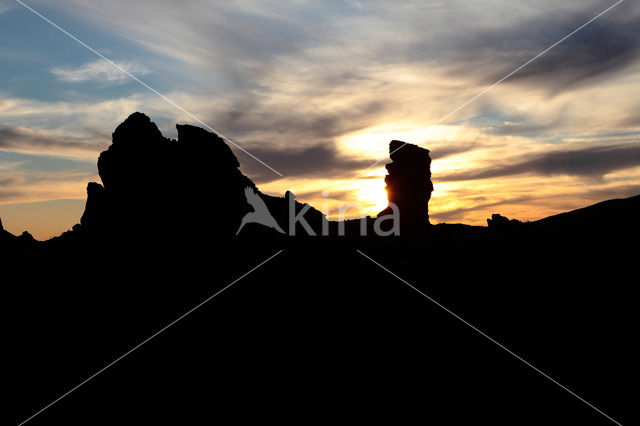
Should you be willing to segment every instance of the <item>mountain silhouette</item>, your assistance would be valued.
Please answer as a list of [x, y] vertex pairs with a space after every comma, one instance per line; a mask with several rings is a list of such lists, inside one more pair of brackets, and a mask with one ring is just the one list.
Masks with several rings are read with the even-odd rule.
[[[220, 137], [197, 127], [178, 124], [178, 140], [166, 139], [146, 115], [135, 112], [114, 130], [112, 145], [98, 157], [99, 182], [88, 183], [86, 208], [78, 225], [44, 243], [0, 229], [2, 339], [7, 357], [1, 368], [6, 424], [19, 424], [115, 360], [120, 360], [33, 418], [27, 424], [243, 424], [247, 423], [324, 424], [339, 422], [359, 424], [608, 424], [609, 420], [452, 315], [443, 306], [624, 425], [638, 423], [633, 391], [637, 321], [640, 196], [610, 201], [532, 222], [521, 222], [495, 214], [485, 227], [456, 224], [429, 224], [428, 204], [432, 191], [429, 150], [392, 141], [386, 180], [388, 197], [400, 209], [401, 234], [381, 236], [373, 232], [377, 218], [340, 222], [328, 221], [320, 211], [296, 201], [291, 191], [280, 197], [266, 195], [240, 171], [238, 159]], [[291, 212], [306, 219], [290, 227]], [[143, 345], [122, 359], [118, 358], [144, 341]], [[372, 258], [396, 277], [359, 254]], [[178, 318], [182, 319], [161, 333], [155, 334]], [[265, 206], [273, 220], [263, 218]], [[259, 220], [242, 219], [257, 213]], [[379, 217], [393, 213], [387, 207]]]

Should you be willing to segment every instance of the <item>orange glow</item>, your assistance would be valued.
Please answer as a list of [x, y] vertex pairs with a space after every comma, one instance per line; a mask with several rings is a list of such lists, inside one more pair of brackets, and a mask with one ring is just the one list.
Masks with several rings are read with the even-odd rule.
[[355, 197], [360, 204], [362, 204], [362, 208], [363, 214], [374, 216], [388, 205], [384, 181], [378, 180], [365, 180], [358, 183], [354, 192]]

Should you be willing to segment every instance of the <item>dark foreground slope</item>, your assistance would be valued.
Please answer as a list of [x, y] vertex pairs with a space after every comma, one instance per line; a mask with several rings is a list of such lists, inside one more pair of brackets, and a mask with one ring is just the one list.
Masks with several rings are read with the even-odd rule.
[[[118, 225], [96, 233], [80, 227], [45, 244], [11, 241], [3, 245], [2, 282], [3, 346], [8, 359], [2, 365], [2, 397], [8, 424], [18, 424], [221, 289], [220, 294], [46, 410], [26, 424], [242, 424], [249, 422], [285, 424], [371, 423], [376, 424], [613, 424], [609, 420], [455, 317], [453, 312], [621, 423], [637, 424], [633, 393], [636, 353], [631, 350], [637, 337], [638, 225], [638, 196], [536, 222], [486, 228], [444, 225], [433, 226], [398, 237], [287, 237], [254, 224], [235, 238], [236, 225], [227, 224], [220, 235], [193, 225], [189, 234], [178, 233], [167, 224], [176, 218], [170, 214], [151, 230], [139, 231], [133, 220], [124, 233]], [[213, 216], [197, 213], [199, 225], [214, 217], [238, 217], [215, 211], [229, 207], [212, 199]], [[424, 293], [420, 294], [366, 258], [364, 253]], [[235, 177], [216, 181], [217, 186], [244, 179], [233, 171]], [[108, 215], [101, 220], [129, 221], [128, 216]], [[275, 257], [247, 275], [250, 270], [277, 253]]]

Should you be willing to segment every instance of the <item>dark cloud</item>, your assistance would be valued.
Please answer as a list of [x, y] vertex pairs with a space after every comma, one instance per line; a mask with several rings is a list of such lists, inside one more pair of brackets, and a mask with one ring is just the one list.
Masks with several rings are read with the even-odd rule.
[[[374, 163], [375, 159], [358, 159], [343, 156], [336, 148], [335, 138], [368, 127], [376, 122], [377, 114], [385, 108], [383, 102], [373, 101], [358, 105], [353, 105], [348, 108], [320, 111], [311, 111], [307, 108], [296, 109], [286, 105], [269, 105], [255, 98], [246, 98], [235, 106], [218, 116], [215, 121], [225, 124], [220, 129], [222, 133], [237, 135], [237, 141], [252, 154], [287, 177], [313, 177], [317, 178], [346, 177]], [[234, 150], [242, 165], [243, 170], [257, 182], [265, 182], [277, 179], [277, 175], [239, 150]]]
[[10, 177], [0, 176], [0, 187], [7, 186], [14, 184], [17, 180], [16, 178]]
[[219, 115], [212, 121], [221, 123], [221, 130], [241, 136], [254, 132], [268, 132], [276, 136], [279, 140], [298, 138], [297, 144], [314, 144], [321, 140], [328, 140], [346, 133], [356, 131], [374, 123], [377, 118], [377, 114], [384, 110], [384, 104], [379, 101], [372, 101], [361, 104], [352, 105], [347, 108], [327, 110], [311, 110], [303, 105], [299, 108], [294, 108], [290, 105], [271, 105], [257, 97], [246, 97]]
[[0, 201], [14, 199], [21, 196], [26, 195], [25, 193], [18, 191], [1, 189], [0, 187]]
[[[462, 143], [453, 142], [449, 143], [443, 143], [441, 147], [437, 146], [434, 148], [430, 148], [430, 157], [434, 160], [442, 159], [450, 156], [470, 151], [474, 149], [478, 148], [478, 144], [470, 143]], [[423, 146], [429, 146], [432, 142], [427, 141], [419, 145]]]
[[89, 135], [102, 143], [106, 146], [110, 145], [111, 143], [112, 135], [109, 133], [107, 133], [95, 128], [87, 127], [86, 131]]
[[640, 194], [640, 185], [636, 184], [631, 184], [627, 185], [623, 185], [614, 187], [592, 189], [587, 192], [586, 196], [590, 199], [598, 201], [617, 198], [626, 198], [634, 196]]
[[[493, 84], [549, 47], [594, 17], [588, 13], [568, 10], [553, 16], [549, 16], [542, 21], [538, 18], [518, 21], [506, 28], [498, 27], [478, 31], [471, 29], [433, 46], [431, 42], [423, 41], [411, 49], [419, 59], [432, 61], [448, 68], [453, 74], [476, 77], [485, 85]], [[636, 14], [624, 15], [622, 11], [626, 4], [622, 4], [615, 9], [585, 27], [521, 69], [507, 79], [505, 83], [518, 81], [549, 89], [552, 94], [572, 88], [579, 84], [605, 78], [612, 73], [621, 71], [636, 61], [640, 55], [640, 38], [635, 36], [640, 30], [640, 20]], [[429, 52], [431, 57], [421, 58], [422, 52]], [[430, 47], [420, 49], [421, 44]], [[438, 53], [433, 56], [434, 48]]]
[[[563, 90], [576, 84], [622, 70], [636, 60], [640, 51], [640, 39], [634, 35], [640, 30], [640, 22], [636, 20], [629, 22], [613, 22], [602, 19], [594, 22], [512, 76], [510, 81], [525, 80], [533, 80], [539, 84], [544, 84], [555, 90]], [[575, 28], [590, 18], [582, 14], [574, 18], [566, 20], [566, 24], [558, 22], [550, 22], [557, 28]], [[563, 37], [556, 31], [543, 38], [543, 41], [553, 43]]]
[[[370, 159], [357, 159], [350, 157], [346, 157], [340, 154], [332, 142], [300, 149], [282, 149], [262, 148], [252, 149], [251, 153], [259, 158], [267, 164], [280, 172], [286, 177], [310, 177], [319, 178], [342, 177], [346, 178], [371, 165], [375, 161]], [[242, 169], [251, 177], [258, 182], [263, 183], [280, 178], [278, 176], [245, 154], [235, 151], [242, 165]]]
[[5, 149], [9, 150], [16, 149], [22, 149], [40, 151], [44, 150], [49, 151], [57, 151], [64, 154], [64, 150], [72, 149], [73, 150], [99, 151], [107, 145], [79, 139], [62, 139], [29, 133], [20, 129], [12, 128], [0, 128], [0, 149]]
[[434, 178], [438, 181], [458, 181], [493, 178], [521, 174], [534, 174], [547, 176], [558, 175], [570, 175], [594, 178], [600, 178], [605, 174], [616, 170], [640, 166], [640, 143], [633, 144], [591, 147], [579, 150], [561, 151], [559, 150], [533, 156], [520, 156], [510, 160], [508, 164], [496, 160], [496, 166], [439, 176]]

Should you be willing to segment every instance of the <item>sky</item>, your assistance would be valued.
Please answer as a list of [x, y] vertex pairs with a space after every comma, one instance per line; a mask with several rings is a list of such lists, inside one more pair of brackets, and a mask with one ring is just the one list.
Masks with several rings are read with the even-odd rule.
[[[266, 193], [281, 196], [288, 190], [337, 219], [339, 205], [351, 206], [345, 216], [374, 215], [386, 205], [384, 186], [389, 140], [398, 139], [431, 149], [434, 192], [430, 202], [430, 221], [482, 225], [493, 212], [528, 221], [606, 200], [640, 194], [640, 3], [626, 0], [472, 102], [465, 103], [615, 3], [615, 0], [517, 1], [498, 0], [398, 1], [238, 1], [108, 0], [24, 0], [25, 3], [281, 173], [282, 177], [235, 148], [242, 170]], [[166, 137], [176, 137], [175, 123], [201, 124], [13, 0], [0, 0], [0, 217], [6, 230], [18, 234], [25, 230], [42, 240], [61, 233], [80, 221], [88, 181], [99, 181], [96, 164], [99, 153], [108, 147], [113, 129], [135, 110], [148, 114]]]

